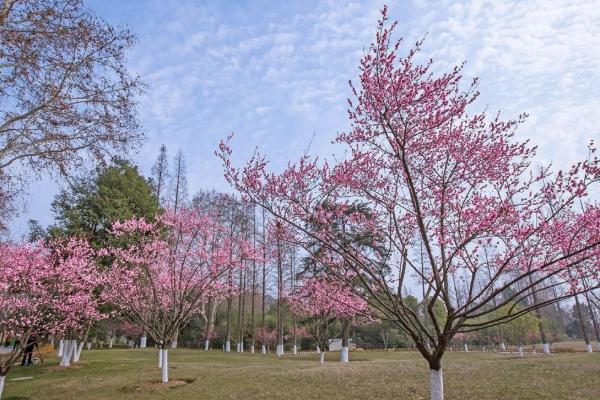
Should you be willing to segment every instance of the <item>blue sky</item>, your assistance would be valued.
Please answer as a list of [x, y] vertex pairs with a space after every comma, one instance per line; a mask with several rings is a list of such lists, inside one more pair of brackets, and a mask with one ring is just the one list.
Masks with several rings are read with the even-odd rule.
[[[276, 167], [303, 153], [315, 133], [310, 152], [326, 156], [336, 150], [330, 143], [336, 132], [347, 128], [346, 100], [350, 95], [347, 81], [357, 77], [357, 66], [363, 50], [373, 38], [381, 1], [178, 1], [90, 0], [85, 3], [110, 24], [126, 26], [138, 36], [139, 41], [130, 58], [130, 68], [141, 76], [149, 86], [148, 93], [141, 99], [140, 116], [148, 140], [132, 157], [148, 175], [161, 143], [167, 144], [171, 156], [181, 149], [186, 156], [190, 194], [201, 188], [228, 190], [218, 161], [213, 154], [219, 139], [231, 132], [237, 132], [234, 144], [237, 159], [242, 161], [258, 146], [270, 156]], [[518, 134], [539, 145], [540, 162], [552, 161], [561, 168], [586, 155], [589, 139], [600, 140], [600, 0], [462, 1], [389, 1], [391, 18], [399, 20], [398, 32], [409, 44], [427, 35], [422, 57], [433, 58], [436, 70], [443, 71], [466, 59], [465, 75], [481, 77], [479, 105], [510, 118], [526, 111], [531, 116]], [[51, 223], [50, 203], [60, 184], [46, 179], [31, 184], [27, 210], [12, 225], [12, 237], [20, 237], [26, 230], [25, 220], [35, 218], [46, 224]]]

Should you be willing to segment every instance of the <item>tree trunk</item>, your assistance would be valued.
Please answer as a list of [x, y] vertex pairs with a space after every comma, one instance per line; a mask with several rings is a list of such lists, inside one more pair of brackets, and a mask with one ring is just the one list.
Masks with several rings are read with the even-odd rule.
[[210, 340], [214, 327], [215, 320], [216, 316], [216, 310], [218, 303], [214, 298], [212, 301], [209, 301], [209, 316], [207, 325], [206, 329], [205, 342], [205, 351], [210, 351]]
[[2, 398], [2, 394], [4, 386], [5, 378], [5, 376], [4, 375], [0, 375], [0, 399]]
[[147, 346], [147, 338], [146, 333], [144, 330], [140, 339], [140, 348], [146, 348]]
[[[251, 345], [250, 350], [253, 355], [255, 351], [255, 309], [256, 287], [256, 261], [257, 260], [253, 259], [252, 264], [252, 278], [251, 283], [252, 287], [251, 292], [251, 325], [250, 329], [251, 339]], [[256, 253], [256, 212], [254, 208], [252, 208], [253, 214], [253, 249], [255, 255]]]
[[[240, 352], [244, 352], [244, 334], [245, 312], [245, 305], [246, 301], [245, 297], [246, 289], [246, 268], [244, 268], [243, 273], [242, 297], [241, 314], [240, 336], [239, 343], [240, 341]], [[247, 263], [246, 266], [247, 268]]]
[[600, 344], [600, 329], [596, 318], [594, 309], [593, 308], [591, 303], [587, 292], [586, 291], [585, 295], [587, 302], [588, 309], [590, 314], [595, 335], [598, 343]]
[[169, 378], [168, 375], [168, 351], [166, 348], [161, 350], [163, 354], [162, 357], [162, 366], [161, 370], [162, 374], [162, 383], [168, 383]]
[[[541, 312], [539, 308], [535, 309], [535, 314], [539, 321], [538, 324], [541, 340], [543, 345], [544, 353], [549, 354], [549, 348], [547, 340], [546, 335], [542, 322], [542, 317]], [[536, 295], [535, 287], [533, 283], [533, 279], [530, 274], [529, 279], [531, 285], [532, 295], [534, 305], [538, 305], [537, 293]]]
[[71, 340], [70, 342], [69, 351], [67, 354], [68, 359], [67, 364], [66, 366], [70, 366], [71, 362], [75, 363], [75, 355], [77, 350], [77, 346], [78, 346], [77, 340]]
[[[261, 331], [264, 336], [265, 332], [265, 325], [266, 303], [266, 241], [266, 234], [265, 215], [265, 211], [263, 207], [262, 214], [262, 227], [263, 231], [262, 240], [263, 251], [262, 266], [262, 290], [261, 313]], [[261, 350], [262, 354], [266, 354], [266, 344], [261, 342]]]
[[[79, 363], [80, 357], [84, 344], [84, 343], [85, 342], [81, 341], [78, 346], [76, 344], [74, 351], [73, 362], [75, 363]], [[76, 341], [75, 343], [77, 343]]]
[[282, 308], [283, 286], [283, 270], [281, 248], [281, 243], [279, 238], [277, 238], [277, 275], [278, 281], [277, 288], [278, 286], [277, 301], [277, 356], [280, 357], [283, 355], [283, 331]]
[[430, 381], [429, 385], [430, 395], [430, 400], [444, 400], [443, 381], [443, 375], [441, 367], [437, 370], [431, 368], [429, 373], [430, 377]]
[[[295, 289], [295, 250], [291, 253], [290, 266], [290, 284], [291, 292], [294, 293]], [[296, 355], [298, 354], [297, 343], [297, 325], [296, 316], [294, 313], [292, 316], [293, 332], [292, 330], [293, 338], [293, 354]]]
[[64, 348], [64, 339], [60, 339], [59, 344], [58, 351], [57, 355], [59, 358], [63, 356]]
[[171, 345], [170, 347], [174, 349], [177, 348], [178, 344], [178, 333], [179, 327], [177, 327], [177, 329], [174, 335], [174, 337], [172, 341], [171, 340]]
[[160, 348], [158, 350], [158, 368], [162, 368], [163, 362], [163, 350], [164, 349]]
[[503, 333], [501, 325], [498, 325], [499, 339], [500, 344], [499, 342], [500, 351], [504, 352], [506, 349], [504, 342]]
[[592, 349], [585, 325], [585, 322], [578, 297], [579, 296], [575, 296], [576, 307], [578, 316], [580, 323], [583, 336], [586, 344], [586, 348], [588, 352], [592, 352]]
[[350, 325], [350, 321], [346, 320], [343, 323], [342, 343], [341, 352], [341, 356], [340, 361], [343, 363], [348, 363], [349, 361], [349, 337]]
[[241, 352], [241, 344], [243, 333], [242, 335], [243, 330], [242, 326], [243, 298], [244, 295], [243, 290], [243, 271], [244, 270], [240, 269], [239, 276], [239, 285], [240, 293], [238, 299], [238, 307], [237, 330], [237, 344], [236, 348], [237, 352]]
[[[231, 312], [232, 302], [231, 295], [230, 295], [227, 300], [227, 316], [226, 337], [225, 352], [230, 352], [231, 329]], [[230, 275], [230, 285], [233, 285], [233, 280], [231, 272]]]
[[325, 352], [323, 351], [324, 352], [320, 352], [320, 364], [324, 364], [325, 358], [324, 360], [325, 356]]
[[546, 354], [550, 354], [550, 347], [549, 343], [543, 343], [543, 353]]
[[60, 363], [58, 364], [61, 366], [66, 367], [70, 366], [70, 358], [71, 344], [71, 340], [67, 338], [64, 342], [64, 346]]

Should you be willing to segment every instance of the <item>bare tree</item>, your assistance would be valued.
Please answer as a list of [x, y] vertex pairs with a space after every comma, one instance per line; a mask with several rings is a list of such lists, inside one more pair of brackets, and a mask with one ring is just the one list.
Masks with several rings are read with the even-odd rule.
[[172, 192], [172, 206], [175, 211], [186, 201], [187, 197], [187, 182], [185, 160], [184, 156], [181, 150], [180, 150], [175, 157], [174, 160], [171, 188]]
[[[23, 182], [24, 177], [31, 175], [37, 176], [49, 172], [65, 176], [89, 160], [101, 161], [116, 153], [124, 153], [142, 140], [136, 114], [136, 99], [144, 87], [139, 78], [130, 74], [126, 67], [126, 54], [133, 46], [135, 38], [129, 31], [108, 24], [83, 7], [81, 0], [4, 0], [0, 6], [0, 179], [2, 183], [0, 202], [12, 202], [18, 199], [16, 190], [7, 190], [8, 185]], [[8, 206], [3, 204], [0, 209], [7, 210]]]
[[167, 149], [166, 145], [162, 144], [159, 150], [159, 154], [152, 168], [152, 177], [154, 181], [156, 192], [157, 204], [160, 206], [163, 202], [161, 195], [165, 196], [164, 195], [163, 190], [164, 192], [166, 183], [169, 178], [168, 161], [167, 153]]

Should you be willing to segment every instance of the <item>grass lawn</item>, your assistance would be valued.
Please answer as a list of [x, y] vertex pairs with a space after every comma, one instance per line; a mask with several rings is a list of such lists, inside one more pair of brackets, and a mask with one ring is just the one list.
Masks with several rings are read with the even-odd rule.
[[[58, 367], [56, 357], [49, 358], [43, 365], [25, 368], [14, 367], [7, 377], [3, 399], [208, 399], [241, 399], [245, 400], [266, 399], [428, 399], [428, 373], [426, 364], [417, 353], [352, 352], [350, 364], [343, 365], [337, 362], [340, 353], [329, 353], [324, 367], [319, 364], [317, 354], [297, 356], [287, 355], [280, 360], [272, 356], [201, 351], [180, 349], [169, 351], [170, 377], [176, 384], [166, 387], [157, 383], [161, 373], [156, 366], [156, 351], [152, 349], [83, 350], [81, 366], [65, 369]], [[491, 353], [447, 353], [444, 362], [446, 399], [476, 400], [487, 399], [600, 399], [600, 353], [538, 355], [521, 358]], [[10, 381], [20, 377], [34, 377], [29, 380]]]

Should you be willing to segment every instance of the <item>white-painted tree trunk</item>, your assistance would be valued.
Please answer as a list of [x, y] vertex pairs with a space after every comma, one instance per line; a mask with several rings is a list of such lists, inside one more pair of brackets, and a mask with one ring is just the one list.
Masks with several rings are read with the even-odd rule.
[[244, 348], [244, 344], [242, 341], [240, 344], [240, 352], [241, 352], [243, 353], [245, 349]]
[[231, 344], [229, 340], [227, 342], [226, 340], [225, 347], [225, 352], [230, 352], [231, 350]]
[[71, 341], [70, 354], [70, 361], [71, 363], [75, 363], [77, 361], [75, 361], [77, 353], [78, 348], [78, 344], [77, 340], [73, 340]]
[[262, 354], [266, 354], [266, 347], [263, 343], [261, 346], [261, 352]]
[[59, 342], [58, 352], [57, 355], [59, 358], [63, 356], [64, 348], [64, 341], [62, 338]]
[[177, 339], [176, 339], [172, 341], [171, 344], [171, 348], [173, 349], [177, 348], [178, 343]]
[[295, 344], [293, 347], [293, 354], [296, 355], [298, 354], [297, 347]]
[[141, 336], [140, 341], [140, 348], [146, 348], [147, 346], [147, 337], [145, 336]]
[[321, 353], [321, 351], [319, 345], [316, 346], [316, 351], [317, 353]]
[[444, 400], [443, 383], [443, 377], [442, 368], [438, 371], [436, 370], [430, 369], [430, 382], [429, 386], [430, 392], [430, 400]]
[[112, 336], [109, 341], [109, 346], [108, 346], [111, 350], [113, 347], [113, 343], [114, 339]]
[[283, 345], [279, 344], [277, 346], [276, 353], [277, 351], [277, 356], [280, 357], [284, 354], [284, 352]]
[[349, 361], [349, 349], [347, 346], [343, 346], [341, 349], [341, 355], [340, 362], [344, 363], [348, 363]]
[[550, 345], [547, 343], [543, 343], [543, 353], [546, 354], [550, 354]]
[[158, 355], [158, 368], [162, 368], [163, 362], [163, 355], [162, 348], [159, 348]]
[[519, 357], [523, 357], [524, 356], [523, 352], [523, 348], [524, 347], [520, 346], [518, 348]]
[[500, 345], [500, 351], [502, 352], [506, 352], [506, 347], [504, 342], [501, 342]]
[[70, 358], [71, 340], [65, 340], [62, 354], [60, 363], [58, 364], [61, 366], [66, 367], [70, 366]]
[[469, 348], [467, 343], [464, 343], [464, 350], [465, 352], [469, 352]]
[[90, 350], [92, 346], [92, 343], [91, 342], [87, 342], [87, 350]]
[[4, 386], [5, 378], [5, 376], [1, 375], [0, 376], [0, 399], [2, 398], [2, 394]]
[[591, 343], [586, 345], [587, 352], [588, 352], [592, 353], [593, 351]]
[[73, 359], [74, 364], [75, 363], [79, 363], [81, 353], [83, 349], [84, 343], [80, 341], [79, 345], [76, 344], [75, 347]]
[[324, 364], [325, 358], [325, 352], [320, 352], [320, 364]]
[[162, 362], [162, 383], [168, 383], [168, 350], [163, 348], [162, 353], [163, 351]]
[[250, 349], [251, 354], [254, 354], [255, 352], [255, 347], [256, 346], [252, 345], [251, 344]]
[[207, 339], [206, 338], [204, 345], [204, 349], [205, 351], [209, 351], [210, 347], [210, 341]]

